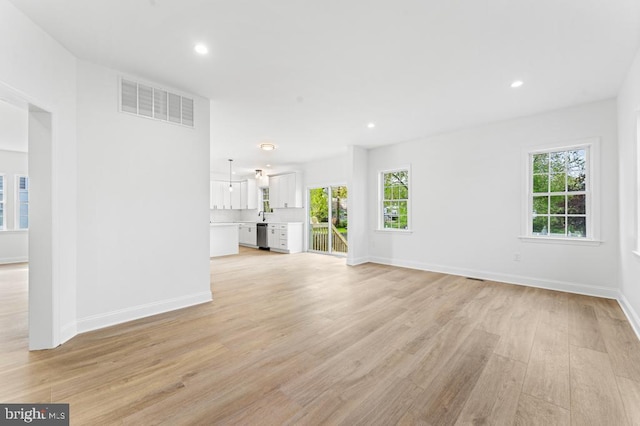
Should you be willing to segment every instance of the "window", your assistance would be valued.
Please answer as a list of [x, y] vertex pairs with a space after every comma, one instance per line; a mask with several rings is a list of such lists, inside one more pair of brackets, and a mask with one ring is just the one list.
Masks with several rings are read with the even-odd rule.
[[29, 199], [29, 178], [26, 176], [16, 176], [17, 188], [16, 192], [17, 196], [17, 200], [16, 204], [17, 208], [17, 212], [16, 216], [17, 220], [17, 229], [28, 229], [29, 221], [28, 215], [29, 207], [28, 209]]
[[4, 230], [5, 228], [5, 221], [4, 208], [5, 204], [4, 175], [0, 175], [0, 230]]
[[387, 230], [410, 230], [410, 224], [409, 206], [410, 202], [410, 175], [408, 167], [401, 169], [380, 172], [381, 192], [381, 219], [380, 228]]
[[262, 204], [263, 206], [262, 211], [265, 212], [271, 212], [270, 206], [269, 203], [269, 189], [270, 188], [266, 187], [261, 189], [262, 193]]
[[528, 221], [529, 235], [540, 237], [587, 239], [594, 239], [592, 232], [593, 228], [590, 207], [591, 196], [590, 189], [590, 151], [589, 146], [580, 146], [543, 152], [535, 152], [530, 154], [529, 159], [530, 170], [529, 177], [529, 217]]

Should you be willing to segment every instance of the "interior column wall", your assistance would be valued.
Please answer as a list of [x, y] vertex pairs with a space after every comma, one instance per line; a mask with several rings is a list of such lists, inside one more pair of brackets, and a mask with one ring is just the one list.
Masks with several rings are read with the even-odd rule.
[[636, 332], [640, 337], [640, 214], [639, 210], [640, 172], [639, 168], [640, 158], [639, 146], [640, 139], [640, 52], [639, 51], [623, 85], [619, 93], [617, 105], [618, 109], [619, 169], [620, 219], [620, 257], [622, 301], [628, 316], [635, 328]]
[[36, 242], [52, 248], [52, 267], [42, 271], [34, 270], [35, 274], [50, 274], [52, 285], [52, 302], [57, 308], [58, 319], [49, 319], [54, 326], [53, 339], [49, 347], [54, 347], [76, 334], [76, 183], [76, 60], [69, 52], [19, 11], [7, 0], [0, 0], [0, 55], [3, 59], [0, 63], [0, 84], [23, 101], [34, 105], [51, 113], [52, 124], [51, 155], [49, 165], [51, 173], [48, 178], [54, 196], [46, 211], [38, 212], [38, 207], [31, 207], [31, 215], [47, 215], [49, 219], [45, 225], [48, 229], [44, 234], [51, 235], [49, 240]]
[[53, 252], [51, 219], [52, 203], [52, 188], [51, 184], [52, 168], [52, 127], [51, 114], [30, 105], [29, 114], [29, 144], [30, 193], [29, 270], [29, 349], [44, 349], [54, 347], [59, 340], [59, 325], [58, 304], [55, 299], [58, 295], [53, 286]]

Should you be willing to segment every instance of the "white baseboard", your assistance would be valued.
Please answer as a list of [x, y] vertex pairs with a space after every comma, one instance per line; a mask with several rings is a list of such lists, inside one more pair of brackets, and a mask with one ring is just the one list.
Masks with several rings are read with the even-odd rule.
[[618, 298], [618, 302], [630, 323], [639, 340], [640, 338], [640, 317], [630, 304], [624, 295], [620, 294]]
[[61, 328], [60, 333], [60, 340], [59, 344], [63, 344], [78, 334], [77, 326], [77, 322], [74, 322], [67, 324]]
[[352, 258], [354, 259], [347, 258], [346, 264], [349, 266], [356, 266], [362, 264], [367, 263], [370, 261], [368, 257], [361, 257], [359, 258]]
[[618, 289], [604, 286], [595, 286], [576, 283], [551, 280], [523, 276], [460, 268], [429, 264], [418, 262], [376, 257], [372, 257], [370, 261], [376, 263], [388, 265], [449, 274], [513, 284], [566, 292], [613, 299], [618, 299], [620, 294]]
[[22, 257], [2, 258], [0, 258], [0, 264], [4, 264], [23, 263], [28, 262], [28, 256], [24, 256]]
[[150, 316], [195, 305], [209, 302], [213, 299], [210, 291], [146, 304], [82, 318], [77, 321], [77, 333], [82, 333]]

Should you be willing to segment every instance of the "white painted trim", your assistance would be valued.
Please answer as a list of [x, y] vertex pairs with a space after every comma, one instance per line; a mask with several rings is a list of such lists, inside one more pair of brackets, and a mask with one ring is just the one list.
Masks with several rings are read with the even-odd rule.
[[619, 289], [603, 286], [595, 286], [569, 282], [542, 279], [516, 275], [496, 273], [485, 271], [430, 264], [420, 262], [402, 261], [392, 259], [376, 257], [371, 257], [371, 262], [414, 269], [443, 273], [506, 283], [540, 288], [612, 299], [618, 299], [619, 295]]
[[632, 252], [635, 256], [640, 257], [640, 251], [636, 250], [633, 250]]
[[545, 236], [530, 236], [524, 235], [518, 237], [521, 241], [531, 243], [561, 244], [570, 245], [597, 246], [601, 245], [604, 242], [600, 240], [581, 238], [557, 237], [557, 238]]
[[[377, 183], [378, 187], [377, 196], [377, 223], [375, 231], [394, 232], [400, 232], [409, 233], [413, 231], [412, 208], [412, 200], [413, 192], [412, 187], [413, 183], [412, 176], [411, 163], [402, 166], [380, 170], [377, 171]], [[407, 229], [402, 229], [384, 228], [384, 215], [383, 211], [384, 189], [384, 174], [399, 171], [404, 171], [406, 170], [408, 174], [408, 188], [407, 211]]]
[[580, 148], [586, 148], [588, 169], [586, 186], [587, 208], [586, 214], [587, 220], [587, 234], [592, 241], [599, 241], [601, 232], [600, 205], [601, 200], [600, 183], [600, 172], [601, 156], [600, 145], [601, 141], [599, 137], [592, 137], [582, 139], [535, 146], [523, 147], [521, 157], [525, 162], [521, 168], [524, 176], [525, 190], [522, 194], [521, 203], [523, 221], [521, 225], [521, 235], [535, 238], [530, 227], [532, 216], [532, 179], [532, 169], [531, 154], [546, 153], [557, 151], [565, 151]]
[[622, 292], [618, 297], [618, 302], [622, 310], [626, 316], [630, 323], [639, 340], [640, 338], [640, 316], [633, 308]]
[[77, 332], [82, 333], [146, 317], [171, 311], [187, 307], [209, 302], [213, 299], [211, 292], [203, 292], [199, 293], [150, 303], [87, 317], [77, 320]]
[[24, 263], [28, 262], [28, 255], [23, 257], [4, 258], [0, 258], [0, 264], [9, 264], [20, 263]]
[[371, 260], [367, 257], [361, 257], [359, 258], [350, 259], [348, 257], [346, 263], [348, 266], [355, 266], [367, 263], [371, 262], [369, 261]]
[[61, 327], [60, 334], [60, 340], [59, 345], [63, 344], [78, 334], [77, 324], [76, 322], [72, 322]]
[[374, 229], [373, 232], [383, 234], [396, 234], [400, 235], [404, 234], [409, 235], [413, 233], [413, 230], [409, 229], [401, 229], [386, 228], [382, 229]]

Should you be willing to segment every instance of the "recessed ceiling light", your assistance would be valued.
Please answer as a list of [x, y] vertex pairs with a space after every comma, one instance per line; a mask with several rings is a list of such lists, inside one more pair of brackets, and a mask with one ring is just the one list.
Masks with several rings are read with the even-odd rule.
[[510, 86], [512, 88], [516, 88], [520, 87], [524, 84], [523, 81], [519, 80], [515, 80], [517, 81], [513, 81]]
[[264, 143], [259, 145], [259, 148], [265, 151], [271, 151], [275, 150], [276, 146], [274, 144], [268, 143]]
[[204, 55], [208, 53], [208, 49], [207, 46], [201, 43], [197, 44], [196, 44], [194, 48], [195, 52], [201, 55]]
[[267, 164], [266, 167], [271, 167], [271, 164]]
[[370, 121], [367, 125], [368, 128], [373, 128], [375, 127], [375, 123], [371, 122]]

